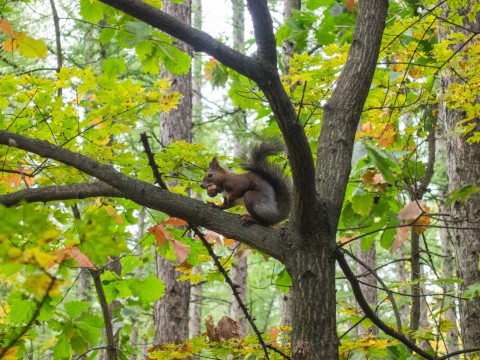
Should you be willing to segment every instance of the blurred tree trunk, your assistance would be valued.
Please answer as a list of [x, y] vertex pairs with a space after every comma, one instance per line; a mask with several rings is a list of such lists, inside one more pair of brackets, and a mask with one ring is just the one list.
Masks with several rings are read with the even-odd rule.
[[[480, 256], [480, 240], [478, 228], [480, 227], [480, 197], [473, 195], [463, 202], [458, 200], [453, 203], [450, 209], [451, 218], [453, 225], [450, 231], [455, 249], [458, 275], [463, 281], [461, 287], [462, 291], [474, 284], [480, 283], [480, 270], [478, 264]], [[446, 143], [446, 164], [449, 183], [449, 192], [470, 184], [478, 186], [480, 182], [480, 145], [476, 143], [467, 143], [465, 138], [456, 131], [458, 123], [465, 119], [465, 114], [459, 109], [448, 108], [444, 102], [440, 107], [439, 118], [445, 123]], [[477, 296], [473, 301], [460, 300], [460, 319], [464, 348], [480, 347], [480, 297]], [[469, 36], [480, 31], [480, 21], [478, 17], [472, 22], [463, 21], [462, 27], [439, 28], [439, 39], [446, 39], [452, 30], [458, 33], [463, 33]], [[453, 84], [463, 85], [465, 80], [456, 73], [447, 70], [441, 80], [441, 88], [444, 93]], [[462, 52], [463, 41], [450, 46], [452, 50]], [[445, 11], [444, 18], [449, 18], [450, 10], [446, 3], [442, 5]], [[479, 118], [471, 120], [477, 125], [475, 131], [479, 131]], [[467, 6], [473, 2], [465, 2]], [[472, 29], [471, 33], [466, 31]], [[477, 107], [479, 102], [477, 96]]]
[[[235, 251], [233, 257], [235, 261], [231, 270], [231, 276], [232, 282], [238, 286], [238, 294], [243, 303], [245, 303], [247, 296], [247, 258], [243, 254], [241, 243], [235, 242]], [[244, 0], [231, 0], [232, 4], [233, 41], [233, 48], [238, 51], [244, 53], [245, 5]], [[247, 336], [247, 322], [245, 316], [240, 307], [234, 295], [232, 293], [231, 302], [230, 316], [238, 322], [239, 328], [239, 333], [241, 337]], [[234, 120], [240, 123], [246, 124], [246, 117], [244, 111], [239, 111], [234, 116]], [[236, 156], [241, 154], [240, 136], [236, 136], [235, 142], [236, 148]]]
[[[196, 285], [192, 284], [190, 298], [189, 337], [200, 336], [201, 334], [202, 318], [202, 301], [203, 285], [200, 283]], [[192, 119], [196, 122], [201, 122], [202, 118], [202, 103], [201, 99], [202, 77], [202, 65], [201, 54], [194, 54], [193, 62], [192, 91]], [[197, 29], [202, 29], [202, 0], [192, 0], [192, 16], [193, 26]], [[192, 271], [195, 273], [201, 273], [202, 271], [201, 267], [197, 267]]]
[[[158, 345], [162, 343], [180, 343], [188, 337], [190, 282], [177, 282], [176, 280], [181, 274], [174, 269], [178, 265], [156, 254], [157, 277], [165, 283], [166, 289], [165, 296], [156, 302], [154, 306], [155, 338], [154, 344]], [[187, 75], [171, 76], [166, 70], [162, 70], [162, 78], [169, 77], [173, 79], [171, 90], [180, 92], [183, 96], [177, 110], [162, 114], [160, 122], [161, 133], [160, 137], [162, 146], [166, 146], [172, 142], [182, 140], [191, 142], [192, 117], [192, 83], [190, 70]], [[191, 9], [191, 0], [187, 0], [180, 4], [165, 1], [163, 11], [190, 25]], [[191, 47], [186, 45], [182, 42], [177, 42], [175, 46], [191, 54]]]
[[[145, 230], [145, 208], [142, 207], [138, 214], [137, 228], [137, 232], [135, 238], [135, 253], [137, 257], [141, 260], [142, 253], [142, 249], [141, 242], [143, 238]], [[135, 319], [131, 319], [132, 321], [132, 332], [130, 338], [130, 343], [133, 349], [137, 349], [138, 345], [139, 333], [139, 329], [140, 327], [136, 325]], [[134, 271], [134, 275], [136, 279], [140, 279], [142, 274], [142, 266], [137, 266]], [[135, 355], [131, 355], [129, 359], [132, 360], [138, 359], [135, 351]]]
[[[441, 224], [446, 227], [440, 228], [440, 235], [443, 258], [442, 270], [443, 268], [442, 277], [447, 278], [454, 278], [454, 258], [452, 248], [453, 248], [452, 239], [447, 223]], [[447, 340], [448, 352], [454, 352], [459, 350], [458, 341], [459, 337], [459, 333], [457, 325], [457, 307], [454, 299], [446, 296], [444, 306], [449, 309], [444, 314], [445, 318], [454, 324], [454, 328], [447, 332]], [[449, 292], [454, 291], [454, 284], [446, 282], [444, 285], [445, 292]], [[447, 209], [442, 205], [440, 207], [440, 213], [447, 213]], [[458, 359], [458, 356], [455, 356], [454, 359]]]
[[[360, 263], [356, 263], [356, 274], [358, 279], [362, 282], [360, 285], [364, 296], [367, 302], [368, 302], [374, 310], [378, 304], [377, 283], [376, 278], [365, 268]], [[358, 259], [368, 266], [371, 270], [375, 270], [376, 266], [376, 255], [375, 242], [366, 253], [362, 248], [361, 250], [360, 241], [357, 241], [357, 250], [356, 255]], [[356, 327], [357, 337], [364, 337], [369, 334], [378, 335], [378, 329], [374, 326], [367, 329], [360, 325]]]

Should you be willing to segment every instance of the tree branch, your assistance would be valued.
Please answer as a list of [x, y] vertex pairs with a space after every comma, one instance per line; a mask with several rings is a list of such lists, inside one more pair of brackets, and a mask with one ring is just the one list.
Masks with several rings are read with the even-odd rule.
[[94, 182], [92, 183], [82, 183], [59, 186], [53, 186], [38, 188], [30, 188], [18, 191], [17, 192], [0, 196], [0, 203], [8, 207], [20, 204], [24, 201], [29, 203], [32, 202], [44, 202], [77, 199], [83, 199], [91, 197], [124, 197], [123, 194], [114, 188], [102, 182]]
[[312, 154], [302, 125], [297, 118], [295, 110], [281, 82], [273, 55], [275, 48], [274, 35], [266, 0], [256, 0], [249, 3], [257, 35], [266, 38], [258, 43], [260, 59], [248, 57], [219, 42], [206, 33], [191, 27], [157, 9], [137, 0], [99, 0], [104, 3], [120, 10], [190, 45], [197, 51], [201, 51], [213, 56], [222, 63], [257, 83], [267, 98], [285, 140], [293, 176], [294, 190], [293, 219], [300, 230], [304, 232], [314, 231], [318, 226], [318, 217], [315, 212], [316, 207], [315, 186], [315, 171]]
[[412, 350], [429, 360], [436, 360], [435, 356], [431, 355], [420, 348], [412, 342], [402, 333], [396, 331], [380, 319], [370, 307], [363, 295], [359, 283], [344, 257], [343, 253], [336, 251], [335, 256], [338, 263], [350, 284], [355, 297], [358, 303], [364, 312], [365, 315], [380, 329], [386, 334], [398, 340]]
[[256, 60], [230, 48], [203, 31], [195, 29], [172, 16], [139, 0], [100, 0], [100, 1], [117, 9], [154, 27], [192, 46], [195, 51], [204, 52], [214, 57], [225, 65], [255, 81], [263, 76]]
[[317, 154], [317, 192], [323, 207], [321, 213], [328, 217], [329, 232], [335, 232], [343, 203], [344, 195], [351, 168], [351, 159], [355, 135], [365, 101], [367, 97], [376, 67], [388, 8], [388, 0], [370, 0], [368, 1], [359, 1], [359, 11], [356, 23], [353, 40], [349, 52], [347, 62], [329, 101], [324, 108], [324, 116]]
[[172, 216], [184, 219], [190, 223], [208, 228], [230, 238], [234, 238], [239, 241], [259, 250], [281, 261], [285, 260], [286, 255], [278, 244], [282, 236], [281, 231], [255, 224], [245, 226], [241, 224], [239, 215], [231, 214], [221, 210], [213, 208], [202, 202], [164, 190], [146, 182], [131, 178], [116, 170], [111, 166], [99, 163], [86, 156], [71, 151], [54, 145], [47, 141], [37, 140], [0, 130], [0, 144], [15, 147], [48, 158], [52, 159], [73, 167], [117, 189], [124, 197], [133, 201], [140, 205], [166, 213]]
[[247, 6], [251, 16], [254, 28], [254, 32], [258, 51], [257, 51], [259, 59], [268, 63], [276, 67], [277, 65], [276, 41], [274, 36], [273, 23], [268, 7], [267, 1], [263, 0], [247, 0]]

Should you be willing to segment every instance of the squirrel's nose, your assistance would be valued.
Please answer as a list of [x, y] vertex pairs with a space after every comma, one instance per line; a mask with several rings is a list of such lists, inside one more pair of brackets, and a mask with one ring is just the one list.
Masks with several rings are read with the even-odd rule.
[[202, 182], [201, 181], [200, 186], [201, 188], [206, 189], [207, 189], [207, 185]]

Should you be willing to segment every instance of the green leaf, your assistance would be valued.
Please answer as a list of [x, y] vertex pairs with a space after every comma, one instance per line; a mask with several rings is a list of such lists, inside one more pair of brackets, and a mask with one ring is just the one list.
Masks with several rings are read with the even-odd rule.
[[30, 321], [34, 314], [36, 307], [35, 302], [27, 300], [22, 300], [14, 297], [11, 302], [10, 296], [9, 300], [10, 308], [9, 317], [11, 322], [18, 324], [24, 324]]
[[365, 195], [354, 195], [352, 198], [352, 207], [354, 211], [358, 214], [365, 216], [369, 214], [372, 208], [373, 203], [374, 199], [372, 195], [368, 194], [363, 194]]
[[461, 202], [465, 202], [470, 196], [478, 192], [480, 192], [480, 187], [472, 185], [473, 184], [469, 184], [467, 185], [462, 187], [451, 192], [449, 197], [446, 203], [446, 206], [450, 206], [453, 202], [460, 198]]
[[97, 23], [102, 20], [103, 20], [105, 7], [102, 3], [96, 0], [80, 0], [80, 13], [84, 20], [95, 23]]
[[333, 5], [337, 3], [337, 0], [307, 0], [306, 7], [310, 10], [314, 10], [322, 6], [324, 6]]
[[369, 157], [374, 163], [382, 175], [385, 180], [390, 184], [395, 184], [396, 180], [392, 173], [395, 167], [392, 163], [387, 157], [387, 156], [368, 145], [365, 147]]
[[147, 304], [155, 301], [164, 296], [165, 292], [165, 286], [163, 282], [159, 279], [155, 277], [150, 277], [143, 280], [136, 280], [129, 281], [129, 286], [132, 292], [133, 296], [137, 296], [142, 304]]
[[152, 35], [152, 27], [143, 22], [131, 21], [130, 21], [125, 24], [125, 30], [133, 34], [134, 35], [132, 39], [130, 44], [131, 46], [135, 46], [140, 42], [150, 39]]
[[117, 76], [118, 74], [122, 74], [125, 72], [126, 68], [125, 61], [123, 57], [117, 58], [119, 59], [111, 58], [105, 59], [102, 63], [102, 69], [109, 78], [113, 78]]
[[396, 235], [396, 229], [394, 228], [390, 228], [383, 231], [381, 236], [380, 241], [381, 246], [385, 249], [390, 249], [393, 243], [395, 235]]
[[72, 351], [72, 349], [70, 343], [65, 334], [61, 334], [58, 338], [58, 340], [56, 344], [52, 349], [53, 353], [52, 354], [55, 359], [71, 359]]
[[117, 31], [115, 29], [111, 28], [103, 28], [100, 34], [99, 38], [99, 42], [104, 45], [111, 41], [112, 39], [115, 35]]
[[187, 74], [191, 64], [191, 58], [186, 52], [182, 51], [175, 47], [171, 46], [169, 47], [163, 47], [164, 52], [164, 56], [162, 58], [165, 67], [168, 71], [174, 75], [180, 75]]
[[120, 261], [122, 264], [122, 275], [126, 275], [131, 272], [139, 266], [141, 265], [141, 263], [139, 259], [135, 256], [124, 256]]
[[88, 310], [91, 304], [90, 302], [78, 301], [73, 301], [65, 304], [65, 309], [70, 318], [74, 318], [78, 316]]

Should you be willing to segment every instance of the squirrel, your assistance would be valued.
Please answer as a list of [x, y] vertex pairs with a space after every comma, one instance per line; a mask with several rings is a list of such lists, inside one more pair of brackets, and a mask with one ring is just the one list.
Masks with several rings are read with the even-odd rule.
[[240, 218], [243, 225], [252, 222], [267, 226], [275, 224], [287, 218], [290, 212], [292, 192], [290, 182], [280, 167], [266, 161], [268, 156], [280, 153], [283, 149], [283, 145], [276, 140], [265, 140], [252, 148], [240, 166], [248, 172], [238, 174], [221, 167], [216, 157], [211, 160], [209, 167], [201, 182], [200, 186], [205, 189], [210, 197], [214, 197], [219, 193], [223, 193], [224, 201], [222, 205], [209, 204], [222, 209], [227, 209], [233, 206], [242, 204], [242, 200], [247, 213]]

